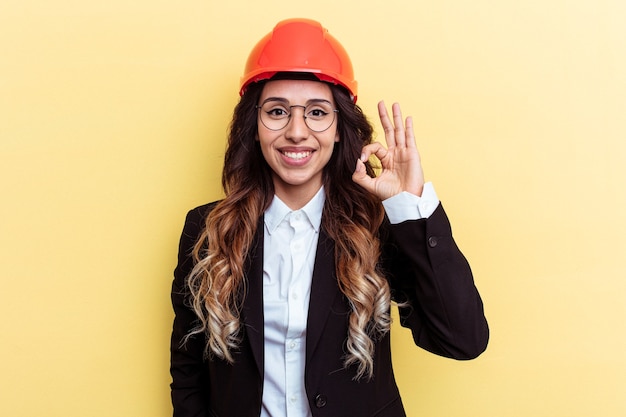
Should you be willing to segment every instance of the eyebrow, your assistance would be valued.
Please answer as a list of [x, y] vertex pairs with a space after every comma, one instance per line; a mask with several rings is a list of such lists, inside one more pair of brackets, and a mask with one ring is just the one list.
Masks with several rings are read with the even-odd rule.
[[[288, 105], [291, 103], [286, 98], [280, 97], [269, 97], [264, 100], [261, 104], [262, 105], [266, 103], [276, 101]], [[319, 98], [309, 99], [305, 104], [305, 106], [307, 106], [311, 104], [320, 103], [327, 103], [331, 105], [332, 105], [332, 102], [328, 100]]]

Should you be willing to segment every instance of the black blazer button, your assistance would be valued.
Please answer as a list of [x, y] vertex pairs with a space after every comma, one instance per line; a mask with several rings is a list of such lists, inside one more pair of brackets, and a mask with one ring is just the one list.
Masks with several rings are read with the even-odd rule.
[[438, 243], [437, 237], [433, 236], [432, 236], [428, 238], [428, 245], [432, 248], [436, 247]]
[[317, 395], [315, 398], [315, 404], [317, 408], [323, 408], [327, 403], [327, 399], [325, 395]]

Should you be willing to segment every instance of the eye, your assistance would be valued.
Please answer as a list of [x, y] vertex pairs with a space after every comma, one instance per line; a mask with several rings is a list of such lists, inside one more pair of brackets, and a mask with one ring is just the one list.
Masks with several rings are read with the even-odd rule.
[[270, 108], [264, 110], [268, 116], [272, 118], [279, 119], [285, 118], [289, 116], [289, 112], [284, 108], [280, 107], [273, 107], [275, 108]]
[[313, 108], [311, 109], [307, 109], [307, 117], [314, 119], [321, 119], [328, 115], [329, 113], [328, 111], [322, 108]]

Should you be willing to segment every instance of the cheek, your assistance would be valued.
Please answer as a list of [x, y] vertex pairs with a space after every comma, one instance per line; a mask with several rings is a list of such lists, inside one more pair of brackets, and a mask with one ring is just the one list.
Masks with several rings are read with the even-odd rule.
[[261, 153], [266, 162], [271, 162], [272, 158], [276, 157], [275, 150], [273, 146], [274, 141], [273, 138], [269, 138], [261, 132], [260, 132], [258, 136], [258, 142]]
[[326, 137], [332, 137], [334, 143], [340, 142], [340, 135], [339, 130], [338, 130], [336, 125], [335, 125], [330, 128], [334, 130], [332, 131], [329, 129], [326, 133], [329, 135]]
[[274, 132], [270, 132], [261, 128], [258, 128], [256, 132], [255, 139], [259, 143], [262, 148], [267, 146], [274, 141], [274, 138], [272, 134]]
[[335, 127], [334, 138], [334, 142], [336, 143], [340, 142], [341, 139], [339, 130], [336, 125]]
[[262, 125], [258, 124], [257, 125], [257, 126], [255, 134], [255, 140], [260, 142], [261, 138], [266, 136], [265, 131], [264, 133]]

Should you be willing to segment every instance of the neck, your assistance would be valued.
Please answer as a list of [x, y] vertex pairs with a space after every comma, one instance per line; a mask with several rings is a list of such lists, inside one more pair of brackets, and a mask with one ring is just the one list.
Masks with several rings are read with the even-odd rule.
[[274, 187], [275, 189], [275, 193], [278, 197], [284, 203], [292, 210], [298, 210], [305, 206], [316, 194], [320, 189], [322, 185], [321, 183], [314, 186], [291, 186], [283, 183], [278, 185], [275, 181]]

